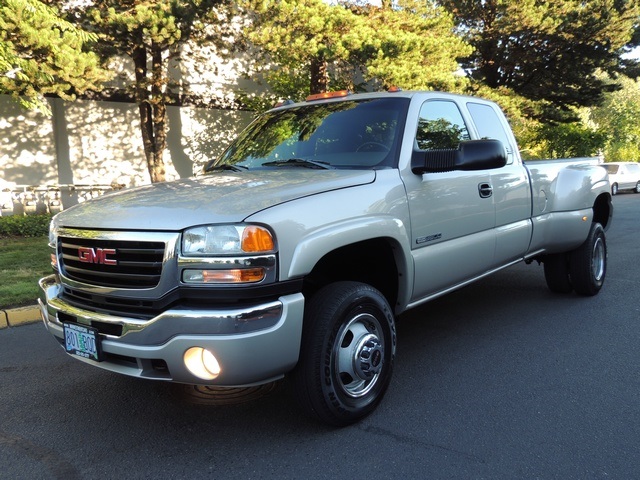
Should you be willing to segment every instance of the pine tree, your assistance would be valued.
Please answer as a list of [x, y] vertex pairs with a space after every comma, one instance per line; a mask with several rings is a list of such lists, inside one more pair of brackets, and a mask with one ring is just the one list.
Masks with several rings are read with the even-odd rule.
[[109, 78], [109, 73], [100, 66], [99, 57], [94, 53], [87, 51], [88, 46], [97, 40], [97, 36], [86, 32], [61, 18], [57, 9], [35, 0], [0, 0], [0, 93], [11, 95], [28, 108], [35, 108], [49, 114], [49, 107], [42, 97], [46, 95], [58, 96], [67, 99], [73, 99], [75, 95], [90, 90], [100, 90], [102, 82]]
[[322, 93], [342, 82], [336, 76], [337, 70], [329, 70], [329, 66], [343, 67], [347, 64], [352, 51], [361, 47], [363, 42], [362, 35], [364, 21], [349, 10], [339, 6], [331, 5], [322, 0], [246, 0], [239, 3], [247, 10], [253, 24], [246, 30], [246, 37], [252, 44], [261, 48], [268, 56], [264, 61], [267, 80], [278, 94], [298, 99], [309, 94]]
[[470, 54], [471, 48], [453, 33], [453, 19], [445, 10], [428, 1], [409, 0], [385, 1], [380, 7], [369, 4], [347, 1], [331, 4], [322, 0], [246, 0], [242, 3], [253, 21], [245, 33], [249, 41], [269, 55], [263, 62], [267, 67], [266, 78], [273, 90], [280, 96], [299, 100], [309, 94], [320, 93], [341, 88], [358, 89], [365, 83], [382, 87], [399, 86], [406, 89], [458, 89], [465, 79], [455, 73], [459, 68], [456, 58]]
[[442, 0], [442, 4], [452, 13], [461, 33], [475, 48], [474, 52], [463, 61], [463, 66], [470, 77], [494, 89], [507, 88], [526, 98], [540, 102], [540, 117], [547, 120], [563, 121], [576, 119], [571, 107], [595, 105], [602, 101], [603, 94], [617, 89], [617, 84], [603, 80], [597, 73], [601, 71], [614, 75], [623, 70], [620, 57], [631, 38], [640, 14], [637, 0], [600, 0], [596, 1], [564, 0], [545, 2], [534, 0], [488, 0], [481, 2], [473, 0]]
[[461, 89], [466, 82], [465, 78], [458, 74], [460, 67], [457, 59], [469, 55], [473, 49], [454, 33], [453, 19], [451, 15], [433, 2], [421, 0], [397, 0], [392, 3], [390, 0], [378, 7], [367, 4], [356, 8], [348, 1], [342, 3], [357, 13], [364, 16], [369, 33], [360, 51], [355, 53], [367, 80], [380, 82], [384, 88], [395, 86], [413, 90], [439, 90], [456, 91]]
[[88, 10], [73, 12], [101, 38], [99, 52], [104, 59], [126, 55], [132, 60], [135, 76], [133, 87], [133, 96], [138, 106], [144, 150], [151, 182], [164, 182], [166, 175], [163, 156], [167, 140], [166, 109], [169, 96], [168, 86], [170, 81], [169, 71], [169, 60], [180, 55], [180, 47], [196, 37], [203, 42], [218, 40], [219, 36], [215, 28], [218, 20], [214, 8], [224, 0], [175, 0], [169, 1], [147, 0], [96, 0]]

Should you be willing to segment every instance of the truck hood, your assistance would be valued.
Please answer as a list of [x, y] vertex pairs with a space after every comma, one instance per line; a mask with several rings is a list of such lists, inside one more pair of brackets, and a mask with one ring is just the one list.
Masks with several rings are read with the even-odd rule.
[[375, 171], [287, 169], [238, 172], [220, 171], [204, 176], [133, 188], [110, 194], [79, 204], [58, 214], [55, 221], [58, 226], [92, 229], [147, 230], [176, 231], [195, 225], [210, 223], [229, 223], [240, 222], [252, 214], [279, 204], [319, 193], [371, 183], [375, 180]]

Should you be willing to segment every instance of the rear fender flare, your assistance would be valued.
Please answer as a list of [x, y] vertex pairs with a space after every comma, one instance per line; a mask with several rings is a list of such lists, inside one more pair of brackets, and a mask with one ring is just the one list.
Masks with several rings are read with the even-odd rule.
[[606, 170], [596, 165], [579, 164], [568, 166], [560, 170], [557, 177], [553, 191], [549, 211], [554, 212], [562, 212], [575, 211], [593, 207], [596, 198], [605, 193], [610, 195], [610, 186]]

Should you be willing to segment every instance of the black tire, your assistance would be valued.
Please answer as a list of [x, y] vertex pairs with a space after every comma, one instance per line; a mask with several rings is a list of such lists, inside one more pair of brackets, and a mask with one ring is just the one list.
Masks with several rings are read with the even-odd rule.
[[558, 253], [545, 256], [543, 263], [544, 269], [545, 279], [548, 287], [552, 292], [565, 294], [573, 291], [573, 287], [571, 283], [567, 253]]
[[636, 185], [634, 191], [636, 193], [640, 193], [640, 180]]
[[615, 183], [611, 185], [611, 192], [612, 196], [613, 196], [617, 195], [618, 191], [618, 185]]
[[330, 425], [343, 426], [356, 422], [372, 412], [382, 399], [391, 379], [395, 356], [396, 336], [394, 316], [385, 297], [373, 287], [359, 282], [336, 282], [323, 288], [313, 296], [306, 307], [300, 359], [293, 375], [296, 396], [302, 407], [308, 414]]
[[592, 296], [597, 294], [603, 285], [606, 274], [607, 258], [607, 248], [604, 230], [601, 224], [597, 223], [592, 223], [588, 237], [582, 245], [569, 254], [569, 267], [571, 282], [576, 293], [587, 296]]

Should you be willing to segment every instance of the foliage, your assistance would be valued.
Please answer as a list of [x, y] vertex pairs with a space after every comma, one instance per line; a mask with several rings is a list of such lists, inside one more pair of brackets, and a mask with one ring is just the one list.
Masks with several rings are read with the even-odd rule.
[[49, 108], [43, 99], [43, 95], [55, 95], [67, 99], [73, 99], [75, 93], [82, 93], [88, 90], [100, 90], [102, 82], [109, 78], [109, 73], [100, 66], [98, 55], [86, 50], [98, 37], [80, 29], [71, 23], [62, 19], [57, 10], [36, 0], [0, 0], [0, 93], [13, 95], [25, 107], [38, 109], [46, 113], [50, 113]]
[[12, 216], [0, 217], [0, 238], [17, 237], [35, 237], [48, 235], [52, 215], [12, 215]]
[[[0, 275], [3, 280], [0, 284], [0, 308], [4, 309], [34, 304], [38, 296], [38, 280], [52, 272], [47, 236], [38, 236], [34, 238], [13, 237], [0, 242]], [[5, 217], [0, 218], [4, 222]]]
[[561, 158], [584, 157], [596, 156], [602, 153], [602, 148], [606, 139], [606, 134], [602, 131], [597, 130], [590, 128], [579, 122], [560, 124], [559, 125], [547, 124], [538, 127], [535, 132], [537, 143], [537, 156], [544, 158]]
[[[239, 4], [249, 11], [252, 18], [252, 24], [245, 31], [246, 37], [252, 44], [261, 48], [268, 56], [266, 62], [272, 69], [266, 71], [265, 76], [275, 93], [284, 97], [299, 100], [312, 93], [324, 92], [341, 81], [336, 77], [347, 64], [352, 51], [361, 48], [369, 31], [363, 18], [356, 16], [349, 10], [340, 6], [331, 5], [322, 0], [244, 0]], [[327, 70], [327, 63], [336, 65], [338, 70], [331, 71]]]
[[640, 161], [640, 80], [621, 79], [622, 88], [618, 91], [606, 96], [603, 104], [599, 107], [591, 109], [589, 119], [601, 129], [607, 132], [607, 138], [604, 144], [604, 153], [607, 161]]
[[630, 40], [623, 48], [623, 54], [621, 58], [620, 67], [623, 74], [629, 78], [636, 79], [640, 77], [640, 61], [634, 53], [640, 52], [640, 22], [637, 22]]
[[616, 90], [617, 85], [596, 74], [600, 69], [612, 75], [624, 70], [620, 58], [625, 46], [630, 42], [640, 14], [640, 8], [637, 1], [605, 0], [586, 2], [579, 0], [564, 0], [553, 2], [540, 2], [536, 0], [489, 0], [481, 2], [470, 0], [443, 0], [442, 4], [453, 14], [460, 32], [475, 48], [474, 52], [463, 61], [463, 66], [471, 78], [492, 88], [506, 87], [521, 96], [539, 103], [540, 110], [534, 114], [540, 119], [565, 121], [576, 120], [572, 107], [596, 105], [601, 102], [605, 93]]
[[453, 32], [454, 26], [452, 16], [441, 7], [430, 1], [418, 0], [396, 0], [391, 7], [390, 2], [380, 8], [369, 5], [354, 10], [365, 17], [371, 36], [361, 49], [353, 54], [363, 72], [365, 79], [370, 82], [375, 80], [386, 89], [392, 86], [398, 86], [408, 90], [432, 90], [461, 91], [468, 81], [459, 73], [458, 58], [470, 55], [473, 49]]
[[244, 0], [241, 4], [253, 14], [253, 22], [245, 31], [246, 39], [267, 53], [265, 77], [273, 91], [282, 98], [302, 99], [309, 94], [341, 89], [359, 90], [367, 83], [385, 88], [396, 85], [406, 89], [436, 89], [459, 90], [465, 79], [455, 74], [458, 69], [456, 58], [470, 53], [470, 47], [454, 34], [452, 17], [432, 2], [402, 0], [380, 7], [343, 2], [339, 4], [330, 4], [322, 0], [296, 0], [274, 1]]

